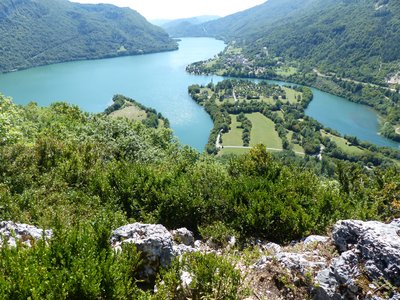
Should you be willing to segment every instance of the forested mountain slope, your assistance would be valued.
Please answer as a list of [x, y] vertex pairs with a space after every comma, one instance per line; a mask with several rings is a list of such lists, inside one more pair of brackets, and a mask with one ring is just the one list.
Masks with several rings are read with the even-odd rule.
[[212, 35], [227, 38], [234, 38], [248, 36], [252, 34], [263, 32], [268, 27], [276, 25], [276, 23], [282, 20], [289, 20], [294, 15], [306, 9], [314, 0], [270, 0], [258, 6], [225, 17], [220, 19], [202, 24], [199, 27], [199, 32], [206, 35]]
[[270, 0], [265, 3], [253, 8], [224, 18], [199, 25], [197, 29], [198, 34], [221, 37], [227, 40], [233, 40], [242, 41], [244, 46], [249, 49], [255, 54], [260, 53], [266, 46], [270, 55], [281, 56], [289, 59], [299, 61], [311, 68], [318, 68], [325, 72], [332, 72], [366, 81], [383, 82], [387, 76], [398, 71], [400, 36], [400, 2], [392, 0], [360, 0], [356, 1], [342, 0]]
[[306, 11], [286, 24], [269, 29], [264, 32], [257, 33], [253, 38], [258, 39], [259, 45], [268, 45], [278, 56], [283, 55], [292, 59], [306, 61], [312, 66], [316, 66], [327, 72], [340, 72], [342, 77], [352, 77], [369, 82], [378, 79], [382, 80], [388, 73], [398, 70], [397, 62], [400, 58], [399, 48], [400, 44], [400, 2], [391, 0], [364, 0], [358, 1], [334, 0], [315, 0], [314, 8]]
[[149, 23], [137, 12], [127, 8], [120, 8], [110, 5], [87, 5], [70, 2], [66, 0], [1, 0], [0, 5], [0, 72], [8, 71], [57, 62], [84, 59], [89, 59], [138, 54], [176, 49], [177, 45], [162, 29]]

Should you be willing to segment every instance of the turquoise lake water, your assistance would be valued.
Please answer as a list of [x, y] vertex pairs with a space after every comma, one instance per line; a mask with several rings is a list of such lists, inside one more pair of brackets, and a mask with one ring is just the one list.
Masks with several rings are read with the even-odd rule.
[[[25, 104], [33, 100], [40, 105], [46, 106], [55, 101], [64, 101], [78, 105], [84, 110], [90, 112], [102, 112], [111, 102], [113, 95], [120, 94], [133, 98], [147, 106], [154, 108], [170, 120], [171, 126], [178, 139], [183, 143], [202, 151], [207, 141], [212, 125], [212, 121], [203, 108], [199, 106], [188, 96], [187, 89], [190, 84], [208, 84], [211, 80], [217, 82], [223, 79], [217, 76], [196, 76], [186, 73], [185, 68], [189, 63], [210, 58], [225, 48], [224, 42], [209, 38], [185, 38], [180, 41], [180, 49], [177, 51], [109, 59], [63, 63], [41, 67], [0, 75], [0, 93], [12, 97], [17, 104]], [[350, 134], [379, 145], [398, 147], [398, 143], [392, 142], [378, 135], [378, 121], [376, 113], [369, 108], [314, 89], [314, 99], [306, 113], [325, 125], [333, 128], [344, 134]]]

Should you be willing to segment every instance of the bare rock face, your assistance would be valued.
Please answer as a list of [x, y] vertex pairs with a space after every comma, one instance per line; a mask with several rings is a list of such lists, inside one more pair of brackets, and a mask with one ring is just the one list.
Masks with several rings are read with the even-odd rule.
[[366, 222], [360, 221], [349, 220], [338, 222], [334, 227], [332, 235], [333, 242], [334, 242], [341, 254], [338, 258], [333, 259], [329, 267], [319, 272], [316, 278], [316, 282], [319, 287], [316, 291], [315, 299], [358, 299], [361, 294], [375, 293], [372, 291], [367, 291], [358, 283], [362, 280], [369, 282], [371, 287], [374, 287], [374, 283], [378, 282], [383, 279], [389, 282], [395, 287], [400, 288], [400, 220], [396, 220], [389, 224], [374, 221]]
[[43, 235], [46, 239], [51, 238], [52, 234], [52, 230], [44, 230], [31, 225], [16, 223], [9, 221], [2, 221], [0, 224], [0, 248], [5, 240], [8, 246], [13, 247], [17, 247], [17, 241], [21, 241], [25, 246], [31, 247], [34, 240], [38, 240], [43, 238]]
[[[148, 277], [155, 275], [160, 266], [165, 267], [169, 265], [175, 256], [179, 256], [186, 252], [194, 251], [194, 248], [191, 247], [184, 244], [178, 244], [174, 243], [172, 234], [162, 225], [135, 223], [118, 228], [112, 232], [111, 245], [115, 250], [121, 250], [124, 243], [130, 243], [135, 245], [138, 251], [142, 253], [145, 264], [144, 276]], [[188, 241], [189, 239], [184, 240]]]

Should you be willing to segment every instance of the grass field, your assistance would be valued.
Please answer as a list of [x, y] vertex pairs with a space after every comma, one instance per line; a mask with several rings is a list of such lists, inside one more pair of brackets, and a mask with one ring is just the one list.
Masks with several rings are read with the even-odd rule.
[[325, 137], [327, 136], [328, 137], [337, 144], [337, 145], [340, 149], [346, 153], [351, 154], [361, 154], [365, 152], [365, 150], [363, 150], [355, 146], [349, 146], [347, 140], [341, 137], [336, 136], [331, 134], [324, 131], [321, 131], [322, 136]]
[[[298, 96], [303, 94], [292, 89], [286, 88], [288, 87], [283, 87], [286, 93], [287, 99], [291, 104], [296, 104], [298, 102], [297, 97]], [[285, 102], [285, 100], [281, 100], [284, 102]]]
[[297, 73], [297, 69], [293, 67], [282, 67], [275, 69], [275, 71], [278, 75], [283, 76], [288, 76], [293, 75]]
[[243, 146], [242, 135], [243, 130], [239, 128], [236, 127], [241, 124], [239, 123], [241, 122], [237, 122], [237, 116], [235, 115], [230, 115], [232, 121], [231, 126], [230, 124], [231, 129], [228, 133], [224, 133], [222, 136], [223, 145], [234, 146]]
[[128, 103], [126, 103], [123, 108], [113, 112], [109, 115], [112, 117], [118, 118], [119, 117], [123, 117], [127, 118], [131, 120], [135, 120], [140, 121], [144, 120], [147, 116], [146, 111], [142, 110], [135, 105]]
[[255, 113], [251, 114], [246, 114], [252, 123], [251, 137], [250, 142], [250, 146], [254, 146], [261, 143], [265, 145], [269, 148], [273, 148], [282, 149], [282, 142], [275, 129], [275, 125], [273, 121], [269, 119], [260, 113]]

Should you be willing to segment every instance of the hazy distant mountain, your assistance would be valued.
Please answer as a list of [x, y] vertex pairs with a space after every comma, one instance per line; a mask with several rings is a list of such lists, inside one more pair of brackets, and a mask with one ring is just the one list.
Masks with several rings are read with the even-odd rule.
[[[175, 37], [189, 36], [193, 34], [197, 29], [197, 25], [207, 22], [219, 19], [219, 16], [199, 16], [195, 17], [173, 20], [159, 25], [163, 28], [172, 36]], [[199, 34], [194, 34], [196, 36]]]
[[133, 10], [104, 4], [94, 5], [73, 3], [66, 0], [0, 0], [0, 72], [46, 64], [64, 61], [120, 56], [162, 51], [177, 49], [177, 44], [162, 29], [147, 22], [145, 18]]

